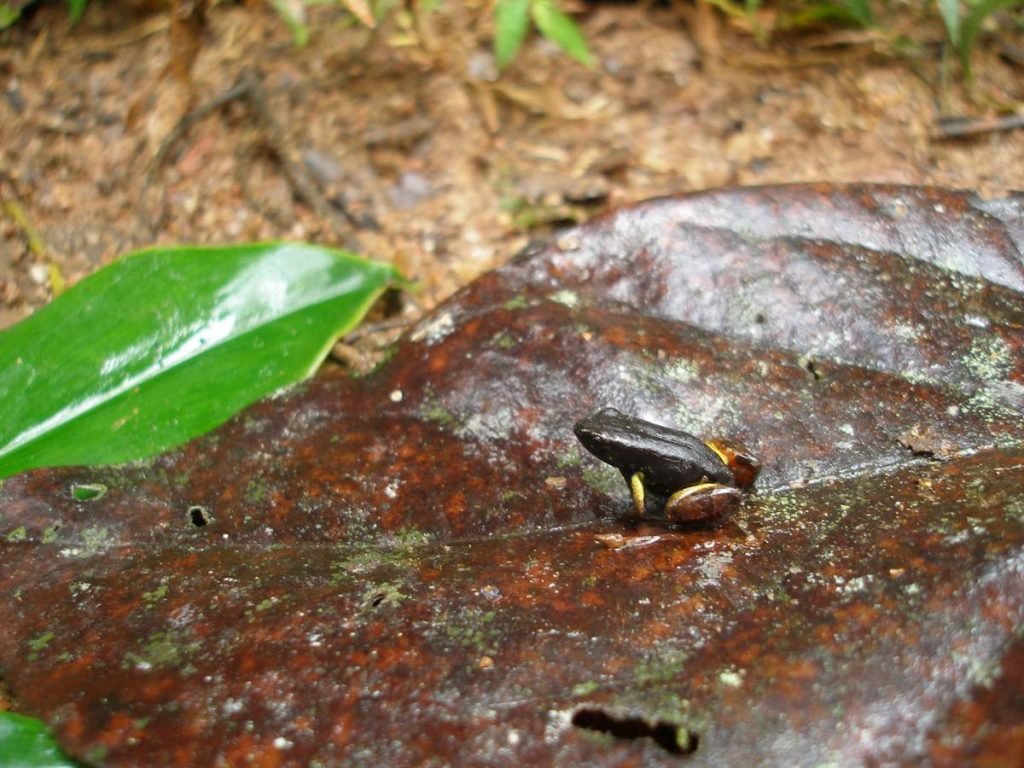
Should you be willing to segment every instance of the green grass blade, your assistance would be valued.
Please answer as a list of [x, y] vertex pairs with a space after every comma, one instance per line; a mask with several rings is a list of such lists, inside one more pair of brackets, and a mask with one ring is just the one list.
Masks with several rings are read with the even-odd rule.
[[[309, 28], [304, 19], [304, 13], [297, 13], [296, 8], [283, 0], [269, 0], [270, 4], [278, 14], [292, 34], [293, 42], [296, 47], [303, 47], [309, 42]], [[300, 5], [297, 10], [302, 10]]]
[[45, 724], [38, 720], [9, 712], [0, 712], [0, 764], [5, 768], [80, 768], [78, 763], [65, 756], [49, 733]]
[[866, 28], [874, 25], [874, 20], [873, 13], [870, 6], [866, 0], [844, 0], [843, 4], [848, 11], [851, 19], [860, 26]]
[[795, 28], [805, 27], [824, 22], [831, 22], [851, 25], [863, 28], [874, 26], [874, 18], [869, 6], [862, 0], [845, 0], [841, 3], [826, 2], [809, 5], [792, 16], [791, 25]]
[[531, 8], [534, 21], [541, 33], [546, 37], [554, 42], [568, 55], [587, 66], [593, 66], [593, 57], [588, 48], [584, 37], [576, 23], [567, 15], [563, 13], [557, 8], [552, 0], [534, 0]]
[[967, 13], [961, 24], [958, 51], [964, 72], [969, 78], [971, 73], [970, 56], [979, 33], [986, 18], [996, 12], [1015, 7], [1024, 8], [1024, 0], [981, 0], [967, 5]]
[[214, 428], [247, 404], [313, 373], [336, 336], [354, 327], [382, 290], [398, 278], [392, 267], [367, 261], [346, 252], [302, 244], [262, 244], [245, 246], [156, 248], [132, 254], [93, 274], [23, 322], [0, 334], [0, 477], [41, 466], [117, 463], [152, 456]]
[[68, 7], [71, 24], [77, 23], [81, 18], [86, 8], [87, 0], [68, 0]]
[[503, 68], [514, 59], [521, 47], [528, 29], [530, 0], [499, 0], [495, 9], [495, 56], [499, 68]]
[[20, 17], [20, 10], [8, 3], [0, 2], [0, 31], [6, 29], [14, 24]]
[[938, 0], [938, 6], [950, 40], [956, 49], [960, 50], [961, 44], [959, 0]]

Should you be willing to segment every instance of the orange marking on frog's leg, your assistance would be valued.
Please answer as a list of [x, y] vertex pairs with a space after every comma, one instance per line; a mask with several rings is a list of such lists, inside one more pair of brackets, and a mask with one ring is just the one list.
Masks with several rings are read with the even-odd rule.
[[699, 522], [720, 520], [737, 508], [743, 497], [742, 492], [737, 488], [714, 483], [703, 483], [680, 490], [670, 496], [665, 506], [664, 514], [667, 519], [674, 522]]
[[737, 487], [745, 489], [752, 487], [761, 469], [761, 462], [742, 445], [719, 439], [713, 439], [705, 442], [706, 446], [716, 454], [730, 469]]

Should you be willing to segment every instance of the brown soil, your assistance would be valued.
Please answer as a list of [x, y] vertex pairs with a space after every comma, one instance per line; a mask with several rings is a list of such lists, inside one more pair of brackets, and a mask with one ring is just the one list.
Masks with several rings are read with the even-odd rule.
[[[940, 83], [942, 30], [937, 19], [905, 15], [885, 19], [889, 40], [903, 33], [915, 41], [916, 55], [896, 54], [882, 33], [806, 33], [760, 48], [749, 33], [726, 26], [695, 36], [677, 11], [640, 4], [590, 4], [580, 21], [599, 63], [592, 69], [577, 65], [536, 35], [499, 80], [490, 51], [491, 22], [487, 2], [445, 3], [420, 26], [398, 13], [374, 33], [354, 25], [339, 8], [312, 8], [310, 45], [296, 49], [285, 26], [269, 7], [218, 6], [211, 10], [190, 92], [166, 72], [170, 52], [166, 13], [133, 16], [123, 2], [91, 3], [79, 27], [69, 31], [64, 6], [44, 5], [0, 37], [0, 189], [5, 203], [18, 202], [46, 249], [29, 249], [25, 227], [8, 215], [0, 219], [0, 328], [49, 300], [51, 265], [70, 283], [128, 250], [157, 243], [222, 242], [288, 238], [328, 243], [352, 242], [371, 257], [394, 262], [424, 286], [404, 310], [413, 317], [555, 226], [631, 201], [710, 187], [804, 181], [883, 181], [971, 188], [992, 196], [1020, 186], [1024, 173], [1024, 131], [1001, 131], [958, 140], [932, 138], [940, 115], [985, 116], [984, 104], [1012, 105], [1024, 100], [1024, 78], [1009, 52], [1022, 50], [1021, 31], [1001, 30], [975, 51], [976, 86], [972, 95], [955, 79]], [[287, 150], [308, 170], [348, 230], [343, 232], [297, 197], [259, 117], [245, 102], [232, 102], [192, 124], [146, 183], [147, 167], [184, 109], [223, 94], [246, 69], [258, 71]]]

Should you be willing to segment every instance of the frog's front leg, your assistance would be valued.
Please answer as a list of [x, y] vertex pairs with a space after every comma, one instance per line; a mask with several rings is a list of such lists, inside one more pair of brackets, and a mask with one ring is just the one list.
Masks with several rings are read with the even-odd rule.
[[644, 517], [646, 509], [644, 481], [643, 472], [637, 471], [627, 478], [630, 487], [634, 505], [634, 509], [638, 517]]
[[671, 495], [665, 505], [664, 514], [667, 519], [673, 522], [705, 522], [721, 519], [733, 511], [740, 503], [744, 494], [737, 488], [714, 483], [701, 483], [683, 489]]

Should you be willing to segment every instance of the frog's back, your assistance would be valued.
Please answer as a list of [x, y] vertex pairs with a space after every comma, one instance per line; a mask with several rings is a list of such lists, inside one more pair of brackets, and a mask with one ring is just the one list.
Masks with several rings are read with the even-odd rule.
[[719, 457], [698, 438], [688, 433], [629, 416], [613, 408], [606, 408], [576, 423], [575, 432], [584, 446], [599, 459], [619, 469], [627, 480], [638, 471], [643, 473], [645, 485], [654, 492], [665, 496], [702, 480], [731, 485], [733, 475]]

